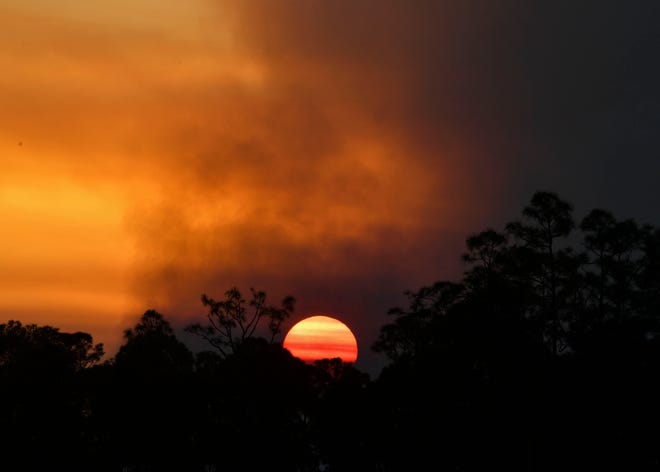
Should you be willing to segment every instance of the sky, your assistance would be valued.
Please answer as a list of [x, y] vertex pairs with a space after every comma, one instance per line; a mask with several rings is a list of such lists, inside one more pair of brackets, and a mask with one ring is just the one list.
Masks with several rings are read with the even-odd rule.
[[660, 225], [660, 146], [657, 139], [660, 120], [660, 3], [655, 1], [542, 1], [249, 0], [3, 0], [0, 13], [0, 323], [12, 319], [90, 333], [114, 356], [124, 333], [148, 308], [159, 311], [178, 329], [205, 316], [201, 293], [217, 298], [234, 285], [248, 296], [250, 287], [266, 291], [270, 303], [292, 294], [298, 302], [286, 329], [306, 315], [323, 314], [339, 318], [354, 331], [360, 347], [356, 367], [376, 375], [385, 360], [370, 350], [392, 307], [405, 303], [403, 292], [441, 279], [460, 279], [465, 236], [516, 219], [535, 190], [552, 190], [575, 206], [577, 219], [596, 206], [647, 224]]

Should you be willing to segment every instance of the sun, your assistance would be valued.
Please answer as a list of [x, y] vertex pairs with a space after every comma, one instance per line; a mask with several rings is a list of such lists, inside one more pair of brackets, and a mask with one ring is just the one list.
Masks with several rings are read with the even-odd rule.
[[352, 363], [356, 361], [358, 353], [357, 339], [347, 325], [335, 318], [323, 315], [312, 315], [298, 322], [289, 330], [283, 341], [283, 346], [295, 356], [307, 362], [311, 362], [322, 359], [340, 358], [343, 362]]

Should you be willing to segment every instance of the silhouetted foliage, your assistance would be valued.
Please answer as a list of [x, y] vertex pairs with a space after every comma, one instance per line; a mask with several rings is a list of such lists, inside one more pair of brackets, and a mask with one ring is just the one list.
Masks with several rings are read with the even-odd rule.
[[207, 341], [224, 357], [237, 350], [242, 342], [254, 335], [262, 320], [266, 319], [271, 342], [280, 334], [282, 323], [294, 312], [295, 300], [292, 296], [286, 296], [282, 301], [280, 307], [266, 304], [266, 293], [250, 288], [252, 299], [247, 303], [238, 288], [234, 287], [225, 292], [224, 300], [218, 301], [203, 294], [201, 298], [203, 305], [208, 308], [207, 318], [209, 322], [205, 325], [194, 323], [186, 327], [186, 331], [200, 336]]
[[24, 325], [17, 321], [12, 320], [0, 326], [0, 445], [4, 462], [21, 464], [26, 468], [47, 463], [53, 464], [84, 455], [90, 445], [86, 436], [88, 408], [84, 371], [99, 362], [104, 353], [102, 344], [94, 344], [90, 335], [82, 332], [64, 333], [51, 326]]
[[[660, 463], [659, 432], [649, 432], [644, 425], [660, 416], [660, 406], [651, 398], [660, 392], [660, 334], [658, 230], [629, 220], [620, 221], [603, 209], [592, 210], [578, 225], [583, 237], [579, 249], [571, 246], [568, 238], [575, 226], [572, 206], [551, 192], [536, 192], [523, 211], [522, 219], [505, 225], [503, 233], [490, 229], [468, 236], [463, 260], [468, 266], [460, 282], [439, 281], [416, 292], [408, 291], [409, 307], [389, 310], [396, 319], [383, 326], [373, 348], [391, 359], [374, 385], [379, 411], [390, 419], [390, 425], [380, 424], [383, 470], [402, 470], [414, 463], [432, 463], [450, 470], [489, 470], [503, 467], [509, 470], [543, 471], [556, 469], [603, 470], [654, 470]], [[433, 432], [433, 438], [413, 433], [421, 427]], [[450, 287], [450, 303], [437, 303]]]
[[124, 333], [124, 343], [115, 356], [114, 361], [116, 368], [142, 380], [148, 379], [158, 376], [192, 372], [194, 357], [192, 352], [175, 335], [170, 325], [161, 314], [154, 310], [147, 310], [133, 329], [127, 329]]
[[460, 301], [464, 291], [464, 286], [450, 282], [440, 281], [431, 286], [420, 288], [417, 292], [405, 291], [410, 303], [409, 309], [405, 310], [397, 307], [390, 310], [388, 314], [396, 317], [393, 323], [383, 326], [378, 339], [371, 348], [375, 351], [383, 353], [393, 361], [411, 361], [428, 351], [437, 340], [432, 333], [432, 327], [438, 318], [445, 316], [454, 305]]
[[573, 263], [572, 250], [564, 246], [565, 239], [571, 232], [575, 225], [572, 214], [573, 210], [572, 205], [560, 199], [558, 195], [552, 192], [536, 192], [527, 206], [523, 210], [523, 219], [506, 224], [506, 229], [516, 240], [516, 247], [522, 249], [527, 263], [526, 274], [531, 283], [536, 295], [536, 303], [530, 305], [528, 315], [539, 319], [543, 330], [540, 334], [548, 343], [555, 356], [567, 346], [565, 336], [565, 313], [570, 281], [570, 270]]
[[134, 327], [124, 331], [124, 342], [111, 363], [110, 382], [105, 391], [100, 392], [93, 411], [106, 425], [111, 425], [106, 441], [110, 451], [117, 450], [114, 456], [118, 466], [122, 464], [135, 466], [149, 464], [160, 467], [188, 462], [193, 446], [190, 436], [194, 424], [189, 414], [190, 405], [194, 400], [194, 391], [188, 387], [192, 380], [194, 360], [193, 354], [176, 336], [168, 321], [156, 310], [146, 310]]
[[35, 324], [22, 325], [20, 321], [11, 320], [5, 324], [0, 324], [0, 366], [4, 372], [9, 371], [35, 374], [35, 379], [41, 373], [65, 370], [70, 371], [78, 371], [91, 366], [99, 362], [104, 354], [102, 343], [94, 345], [91, 335], [82, 332], [70, 333], [64, 333], [51, 326], [39, 326]]
[[572, 206], [553, 192], [536, 192], [518, 220], [466, 236], [463, 273], [458, 281], [439, 280], [406, 292], [407, 304], [389, 310], [372, 348], [386, 357], [387, 364], [375, 380], [340, 358], [304, 363], [275, 341], [296, 302], [287, 296], [278, 307], [267, 305], [265, 292], [252, 290], [249, 303], [234, 287], [219, 301], [203, 295], [208, 325], [192, 324], [185, 329], [204, 338], [213, 349], [193, 354], [162, 315], [150, 309], [124, 335], [124, 342], [114, 357], [102, 363], [103, 347], [85, 333], [63, 333], [50, 326], [23, 325], [15, 320], [0, 325], [0, 440], [2, 470], [193, 471], [254, 470], [321, 471], [498, 470], [540, 472], [559, 470], [651, 471], [660, 468], [660, 401], [660, 229], [628, 219], [621, 220], [605, 209], [593, 209], [576, 224]]

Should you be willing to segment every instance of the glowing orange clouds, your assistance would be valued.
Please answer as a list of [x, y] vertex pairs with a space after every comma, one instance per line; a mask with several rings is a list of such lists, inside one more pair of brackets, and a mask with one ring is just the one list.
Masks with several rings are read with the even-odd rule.
[[357, 358], [357, 341], [350, 329], [344, 323], [334, 318], [320, 315], [316, 315], [304, 319], [295, 324], [289, 331], [284, 339], [283, 346], [295, 356], [305, 361], [313, 361], [323, 359], [340, 358], [344, 362], [354, 362]]
[[[422, 66], [436, 61], [416, 52], [415, 36], [405, 39], [405, 27], [418, 21], [397, 22], [399, 18], [417, 19], [417, 10], [365, 8], [370, 25], [356, 20], [363, 8], [331, 2], [310, 6], [309, 2], [105, 0], [4, 0], [0, 9], [0, 221], [0, 318], [52, 325], [68, 331], [87, 330], [112, 356], [125, 331], [150, 307], [184, 326], [200, 310], [199, 294], [228, 286], [263, 286], [270, 295], [290, 293], [311, 306], [324, 305], [342, 312], [351, 328], [377, 333], [386, 296], [437, 276], [438, 259], [434, 247], [442, 230], [442, 250], [452, 255], [451, 241], [463, 248], [463, 230], [456, 239], [445, 234], [482, 206], [462, 198], [465, 178], [475, 179], [464, 158], [452, 124], [458, 113], [453, 107], [440, 117], [426, 114], [428, 99], [420, 95], [421, 117], [417, 112], [418, 70], [409, 58], [423, 57]], [[419, 74], [432, 91], [451, 85], [451, 63], [437, 75]], [[434, 35], [442, 15], [423, 15]], [[356, 358], [355, 345], [340, 356]], [[360, 363], [376, 355], [364, 350]], [[430, 102], [454, 104], [454, 98]], [[476, 198], [483, 199], [482, 184]]]

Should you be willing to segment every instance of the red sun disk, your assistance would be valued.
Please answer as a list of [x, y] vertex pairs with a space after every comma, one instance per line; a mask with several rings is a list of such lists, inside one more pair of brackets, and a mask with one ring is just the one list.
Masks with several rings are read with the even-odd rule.
[[358, 350], [356, 338], [348, 327], [337, 319], [323, 315], [314, 315], [301, 320], [290, 329], [284, 339], [283, 346], [295, 356], [307, 362], [328, 358], [340, 358], [343, 362], [352, 363], [357, 359]]

